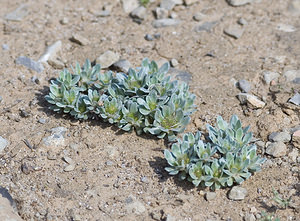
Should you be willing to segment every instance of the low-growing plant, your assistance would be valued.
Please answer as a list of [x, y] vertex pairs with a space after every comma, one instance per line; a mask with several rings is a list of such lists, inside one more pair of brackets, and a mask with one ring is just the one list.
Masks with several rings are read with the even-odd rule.
[[110, 71], [102, 73], [100, 64], [92, 66], [88, 59], [82, 67], [77, 63], [74, 69], [72, 66], [73, 74], [66, 69], [62, 71], [57, 79], [51, 81], [50, 92], [45, 98], [52, 105], [51, 107], [54, 111], [66, 113], [71, 115], [78, 119], [85, 119], [92, 118], [96, 115], [108, 122], [116, 125], [124, 131], [128, 131], [135, 129], [138, 134], [145, 132], [155, 135], [160, 138], [168, 137], [169, 140], [175, 140], [177, 134], [183, 132], [190, 120], [190, 116], [195, 110], [194, 100], [196, 96], [189, 92], [189, 88], [187, 84], [183, 83], [180, 84], [176, 81], [171, 81], [170, 76], [166, 76], [169, 69], [169, 63], [166, 63], [159, 68], [155, 62], [144, 59], [140, 67], [133, 69], [129, 69], [128, 74], [122, 73], [114, 73]]
[[235, 183], [240, 184], [251, 176], [255, 172], [261, 170], [260, 165], [266, 160], [256, 155], [256, 146], [250, 143], [252, 137], [252, 133], [248, 132], [249, 126], [243, 129], [241, 122], [236, 115], [233, 115], [228, 123], [219, 116], [217, 119], [217, 127], [212, 127], [211, 125], [207, 125], [208, 135], [208, 142], [203, 142], [200, 138], [202, 134], [198, 131], [195, 135], [191, 133], [184, 134], [182, 140], [178, 139], [177, 143], [174, 143], [171, 148], [171, 151], [165, 150], [164, 154], [169, 166], [165, 168], [169, 173], [171, 175], [179, 174], [179, 178], [183, 180], [187, 178], [190, 181], [196, 186], [204, 186], [209, 187], [214, 190], [223, 187], [231, 186]]
[[140, 5], [145, 6], [143, 7], [147, 7], [149, 5], [150, 1], [151, 0], [139, 0]]

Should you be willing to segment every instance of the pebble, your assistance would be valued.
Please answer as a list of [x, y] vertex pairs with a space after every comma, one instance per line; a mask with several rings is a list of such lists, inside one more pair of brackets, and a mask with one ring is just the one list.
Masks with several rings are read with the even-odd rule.
[[167, 10], [168, 11], [172, 10], [175, 6], [177, 4], [172, 0], [161, 0], [160, 7]]
[[215, 199], [216, 197], [216, 193], [214, 192], [208, 192], [205, 194], [205, 198], [207, 201], [211, 201]]
[[65, 25], [69, 23], [69, 19], [66, 17], [64, 17], [64, 18], [60, 20], [60, 24]]
[[1, 95], [0, 98], [0, 104], [3, 100], [3, 97]]
[[133, 213], [137, 215], [139, 215], [143, 214], [146, 210], [145, 206], [139, 201], [134, 201], [132, 202], [127, 205], [126, 204], [126, 209], [129, 214]]
[[168, 73], [166, 74], [170, 75], [176, 79], [180, 81], [184, 82], [188, 84], [192, 79], [192, 77], [191, 73], [190, 73], [186, 71], [181, 70], [173, 68], [170, 68]]
[[50, 59], [48, 58], [55, 58], [59, 50], [60, 51], [62, 47], [62, 42], [59, 40], [57, 41], [48, 47], [47, 48], [44, 54], [39, 58], [38, 62], [46, 62]]
[[263, 108], [265, 105], [265, 103], [257, 98], [256, 96], [250, 94], [244, 93], [239, 93], [237, 96], [241, 103], [242, 104], [249, 104], [249, 105], [254, 107], [255, 108]]
[[244, 33], [244, 29], [239, 26], [235, 25], [231, 25], [233, 26], [230, 26], [224, 29], [224, 33], [231, 37], [235, 38], [236, 39], [240, 39], [238, 38], [242, 37], [243, 33]]
[[300, 77], [298, 77], [296, 78], [292, 81], [294, 84], [300, 84]]
[[270, 71], [264, 71], [263, 74], [264, 81], [267, 85], [271, 85], [269, 84], [274, 80], [276, 81], [280, 75], [279, 73]]
[[25, 66], [26, 67], [39, 73], [40, 73], [44, 70], [44, 66], [41, 64], [43, 63], [37, 62], [25, 56], [21, 56], [17, 58], [15, 62], [16, 64]]
[[197, 13], [193, 15], [193, 19], [196, 21], [200, 21], [204, 19], [206, 15], [202, 13]]
[[75, 164], [71, 164], [67, 165], [64, 169], [65, 172], [69, 172], [74, 170], [75, 168]]
[[131, 12], [130, 15], [132, 18], [135, 18], [143, 20], [146, 18], [146, 13], [147, 11], [145, 7], [143, 6], [139, 6], [141, 7], [138, 7]]
[[272, 156], [276, 158], [279, 157], [285, 156], [287, 151], [287, 147], [286, 146], [283, 142], [279, 141], [279, 142], [270, 143], [267, 145], [266, 152], [267, 154]]
[[100, 64], [101, 66], [101, 68], [107, 68], [111, 66], [113, 64], [119, 60], [119, 54], [109, 50], [105, 52], [96, 59], [96, 63]]
[[238, 21], [238, 25], [239, 24], [244, 26], [248, 24], [248, 23], [244, 18], [240, 18]]
[[156, 19], [163, 19], [168, 18], [169, 12], [169, 11], [163, 8], [159, 7], [158, 6], [155, 10], [155, 13]]
[[283, 75], [284, 76], [286, 81], [290, 82], [296, 80], [294, 79], [300, 78], [300, 70], [290, 70], [286, 71]]
[[181, 21], [177, 19], [164, 18], [166, 19], [161, 19], [155, 20], [152, 22], [152, 26], [155, 28], [160, 28], [172, 26], [175, 26], [181, 23]]
[[2, 153], [4, 149], [8, 146], [9, 142], [7, 140], [0, 136], [0, 153]]
[[299, 154], [297, 149], [293, 149], [288, 155], [288, 156], [293, 162], [297, 162], [297, 157], [298, 159]]
[[24, 220], [20, 218], [16, 210], [17, 210], [15, 204], [16, 204], [13, 200], [11, 196], [5, 188], [1, 187], [0, 188], [0, 220], [5, 221], [20, 221]]
[[284, 24], [281, 23], [277, 25], [276, 29], [280, 31], [286, 32], [290, 33], [288, 32], [292, 32], [296, 31], [296, 28], [295, 27], [291, 25], [285, 24]]
[[63, 159], [66, 163], [70, 164], [74, 164], [74, 163], [73, 159], [67, 156], [64, 156]]
[[185, 5], [191, 5], [199, 1], [200, 0], [184, 0]]
[[292, 137], [293, 145], [298, 148], [300, 149], [300, 129], [299, 129], [294, 132], [293, 133]]
[[196, 32], [200, 32], [204, 31], [209, 32], [216, 26], [218, 22], [217, 21], [214, 21], [210, 22], [205, 22], [200, 25], [196, 26], [195, 29]]
[[251, 84], [246, 80], [243, 79], [238, 81], [238, 86], [241, 90], [241, 91], [246, 93], [250, 92], [251, 88]]
[[10, 48], [9, 49], [9, 45], [5, 44], [2, 44], [2, 48], [4, 51], [8, 51]]
[[18, 8], [11, 12], [6, 15], [5, 18], [6, 20], [15, 21], [22, 21], [23, 18], [27, 16], [29, 11], [28, 10], [28, 6], [25, 4], [23, 4], [18, 7]]
[[38, 122], [42, 124], [45, 124], [46, 123], [46, 119], [44, 118], [39, 118]]
[[174, 19], [178, 18], [178, 16], [175, 12], [171, 12], [170, 14], [170, 18]]
[[65, 127], [58, 127], [56, 128], [52, 128], [51, 131], [51, 136], [49, 136], [45, 138], [43, 138], [43, 143], [47, 146], [51, 147], [55, 147], [64, 146], [65, 145], [65, 141], [64, 137], [67, 130]]
[[160, 33], [155, 33], [154, 36], [155, 39], [160, 39], [161, 35]]
[[118, 61], [114, 63], [113, 62], [112, 68], [116, 69], [118, 71], [125, 73], [127, 73], [130, 67], [131, 67], [131, 63], [127, 60], [126, 59], [122, 59]]
[[289, 102], [294, 104], [298, 106], [300, 105], [300, 94], [297, 92], [293, 97], [289, 99]]
[[131, 12], [138, 7], [139, 7], [139, 1], [137, 0], [122, 0], [122, 3], [123, 9], [125, 13], [129, 13]]
[[106, 17], [110, 16], [110, 11], [108, 10], [103, 10], [96, 14], [97, 17]]
[[170, 63], [172, 67], [174, 67], [178, 66], [179, 62], [178, 64], [178, 61], [174, 58], [170, 60]]
[[63, 69], [65, 66], [63, 62], [55, 58], [49, 58], [48, 63], [50, 65], [54, 68], [57, 69]]
[[88, 39], [78, 34], [73, 34], [70, 40], [73, 42], [78, 44], [82, 46], [88, 45], [90, 43]]
[[244, 216], [244, 221], [255, 221], [256, 219], [257, 218], [253, 215], [255, 214], [250, 213], [246, 213], [245, 218]]
[[230, 191], [228, 195], [229, 199], [234, 200], [242, 200], [246, 197], [248, 193], [246, 189], [242, 187], [236, 186], [234, 186]]
[[57, 154], [52, 151], [48, 150], [50, 151], [47, 151], [47, 159], [50, 160], [56, 160], [57, 158]]
[[276, 142], [283, 142], [285, 143], [290, 141], [291, 140], [291, 136], [290, 133], [286, 132], [274, 132], [270, 134], [269, 137], [269, 141]]
[[146, 34], [144, 38], [145, 38], [145, 40], [149, 41], [153, 41], [154, 39], [152, 35], [148, 34]]
[[254, 0], [227, 0], [228, 4], [232, 6], [240, 6], [248, 4], [252, 2]]

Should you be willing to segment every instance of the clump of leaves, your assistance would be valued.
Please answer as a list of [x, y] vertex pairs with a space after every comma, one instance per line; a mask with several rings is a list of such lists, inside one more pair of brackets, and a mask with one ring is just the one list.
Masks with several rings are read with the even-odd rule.
[[281, 207], [285, 208], [283, 209], [287, 209], [287, 208], [289, 205], [291, 201], [291, 197], [287, 198], [282, 198], [284, 197], [280, 196], [278, 192], [273, 188], [273, 196], [274, 194], [273, 201], [274, 201]]
[[96, 115], [112, 124], [116, 124], [120, 128], [125, 131], [129, 131], [135, 129], [138, 134], [145, 132], [155, 135], [160, 138], [168, 137], [169, 140], [175, 140], [177, 134], [183, 132], [190, 120], [190, 115], [195, 111], [195, 107], [194, 103], [195, 95], [190, 93], [188, 85], [184, 83], [180, 84], [176, 81], [171, 81], [170, 76], [165, 76], [169, 69], [169, 63], [164, 64], [159, 69], [155, 62], [144, 59], [140, 67], [133, 69], [129, 69], [128, 74], [122, 73], [114, 73], [110, 71], [103, 73], [99, 64], [92, 67], [88, 59], [82, 67], [77, 63], [74, 69], [72, 66], [72, 73], [66, 69], [62, 71], [57, 79], [51, 81], [50, 92], [45, 98], [52, 105], [51, 107], [54, 111], [66, 113], [71, 115], [78, 119], [85, 119], [92, 118]]
[[187, 178], [190, 181], [196, 186], [204, 186], [209, 187], [214, 190], [223, 187], [231, 186], [235, 183], [240, 184], [251, 176], [255, 172], [261, 170], [260, 165], [266, 160], [256, 155], [256, 146], [249, 143], [252, 138], [252, 133], [248, 132], [249, 126], [243, 129], [241, 122], [236, 115], [233, 115], [228, 123], [219, 116], [217, 119], [217, 128], [207, 124], [207, 128], [209, 135], [208, 140], [206, 143], [200, 139], [201, 133], [198, 131], [195, 135], [191, 133], [184, 134], [182, 140], [178, 139], [178, 142], [173, 144], [170, 151], [166, 149], [164, 153], [169, 165], [170, 166], [165, 168], [169, 173], [171, 175], [179, 174], [179, 178], [183, 180]]
[[139, 0], [140, 5], [146, 7], [149, 5], [150, 1], [151, 0]]
[[261, 219], [258, 220], [263, 221], [280, 221], [280, 218], [276, 217], [273, 213], [270, 214], [265, 212], [261, 212], [261, 217], [262, 215]]

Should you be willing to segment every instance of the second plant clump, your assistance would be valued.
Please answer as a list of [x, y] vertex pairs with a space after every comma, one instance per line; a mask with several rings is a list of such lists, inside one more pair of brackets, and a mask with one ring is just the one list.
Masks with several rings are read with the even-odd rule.
[[180, 179], [184, 180], [186, 178], [196, 186], [200, 185], [205, 187], [210, 187], [214, 190], [222, 187], [231, 186], [235, 183], [240, 184], [246, 179], [247, 179], [255, 172], [261, 170], [260, 165], [266, 160], [257, 156], [255, 144], [250, 144], [252, 137], [252, 133], [248, 132], [249, 126], [243, 129], [241, 122], [236, 115], [233, 115], [228, 123], [219, 116], [217, 119], [217, 128], [210, 126], [212, 125], [207, 125], [207, 129], [209, 133], [208, 142], [204, 143], [200, 138], [202, 133], [198, 132], [195, 135], [191, 133], [184, 134], [182, 140], [178, 139], [178, 142], [172, 145], [171, 151], [165, 149], [165, 156], [170, 166], [166, 168], [170, 175], [174, 175], [179, 174]]
[[121, 130], [130, 131], [133, 127], [139, 135], [143, 132], [155, 135], [159, 138], [163, 138], [167, 136], [169, 140], [174, 140], [177, 134], [183, 132], [190, 120], [190, 116], [195, 110], [194, 100], [196, 96], [189, 92], [189, 88], [187, 84], [183, 83], [180, 84], [176, 81], [171, 81], [170, 76], [165, 76], [169, 69], [169, 63], [164, 64], [160, 69], [155, 62], [144, 59], [140, 67], [133, 69], [129, 69], [128, 74], [120, 73], [114, 73], [110, 71], [103, 73], [99, 64], [92, 67], [90, 61], [87, 60], [82, 68], [78, 63], [71, 74], [67, 69], [63, 70], [57, 79], [51, 81], [50, 92], [46, 97], [47, 101], [52, 104], [51, 108], [55, 111], [59, 111], [70, 114], [78, 119], [88, 119], [96, 115], [112, 124], [116, 124]]

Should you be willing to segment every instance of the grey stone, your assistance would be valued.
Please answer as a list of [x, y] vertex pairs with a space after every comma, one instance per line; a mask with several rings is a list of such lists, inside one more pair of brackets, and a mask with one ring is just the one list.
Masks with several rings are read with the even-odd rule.
[[156, 19], [163, 19], [168, 18], [169, 12], [169, 11], [163, 8], [159, 7], [158, 6], [155, 10]]
[[11, 12], [6, 15], [5, 18], [6, 20], [15, 21], [22, 21], [22, 19], [28, 15], [28, 6], [25, 4], [23, 4], [18, 7], [18, 8]]
[[127, 205], [126, 204], [126, 209], [128, 213], [135, 213], [133, 214], [139, 215], [143, 214], [146, 210], [145, 206], [139, 201], [134, 201], [132, 202]]
[[178, 18], [178, 16], [175, 12], [171, 12], [170, 14], [170, 18], [174, 19]]
[[138, 7], [139, 7], [139, 1], [137, 0], [122, 0], [122, 3], [123, 9], [125, 13], [129, 13], [131, 12]]
[[286, 145], [282, 142], [273, 142], [275, 143], [271, 143], [267, 145], [266, 152], [267, 154], [272, 156], [276, 158], [277, 157], [281, 157], [286, 155], [287, 149]]
[[174, 67], [178, 66], [179, 62], [178, 64], [178, 61], [174, 58], [170, 60], [170, 63], [172, 67]]
[[200, 32], [204, 31], [209, 32], [216, 26], [218, 22], [216, 21], [213, 21], [209, 22], [205, 22], [200, 25], [196, 26], [195, 29], [196, 32]]
[[46, 119], [44, 118], [40, 118], [38, 121], [39, 123], [44, 124], [46, 123]]
[[37, 62], [25, 56], [21, 56], [17, 58], [15, 62], [16, 64], [25, 66], [26, 67], [39, 73], [41, 73], [44, 69], [43, 65], [41, 64], [43, 63]]
[[292, 0], [289, 2], [288, 9], [290, 13], [291, 11], [291, 14], [296, 16], [300, 15], [300, 0]]
[[192, 75], [189, 72], [173, 68], [170, 68], [167, 74], [168, 75], [169, 75], [173, 78], [177, 80], [183, 81], [184, 82], [188, 84], [192, 79]]
[[76, 165], [74, 164], [71, 164], [67, 165], [64, 169], [65, 172], [70, 172], [74, 170]]
[[66, 17], [64, 17], [64, 18], [60, 20], [60, 24], [65, 25], [69, 23], [69, 19]]
[[145, 36], [145, 40], [149, 41], [153, 41], [155, 39], [151, 36], [153, 35], [147, 34]]
[[244, 18], [240, 18], [238, 21], [238, 24], [243, 25], [243, 26], [248, 24], [248, 23]]
[[96, 63], [100, 64], [101, 66], [101, 68], [107, 68], [119, 60], [119, 54], [109, 50], [105, 52], [96, 59]]
[[246, 213], [245, 217], [244, 218], [245, 221], [255, 221], [256, 219], [257, 218], [253, 215], [255, 214], [250, 213]]
[[290, 133], [286, 132], [274, 132], [269, 135], [269, 140], [273, 142], [278, 142], [280, 141], [286, 143], [284, 142], [289, 142], [291, 140], [291, 136]]
[[238, 86], [241, 90], [243, 92], [248, 93], [251, 89], [251, 84], [246, 80], [243, 79], [238, 81]]
[[172, 0], [161, 0], [160, 7], [165, 9], [169, 11], [173, 9], [176, 3]]
[[122, 59], [118, 61], [114, 63], [113, 63], [112, 67], [115, 69], [124, 73], [127, 73], [130, 67], [131, 67], [131, 63], [127, 60], [126, 59]]
[[292, 81], [294, 84], [300, 84], [300, 77], [298, 77], [296, 78]]
[[2, 48], [4, 51], [8, 51], [10, 48], [9, 49], [9, 45], [5, 44], [2, 44]]
[[299, 154], [297, 149], [293, 149], [288, 155], [288, 156], [292, 161], [297, 162], [297, 157], [298, 159]]
[[160, 39], [161, 35], [160, 33], [155, 33], [154, 36], [155, 39]]
[[270, 81], [277, 80], [280, 75], [279, 73], [270, 71], [265, 71], [263, 72], [264, 82], [268, 85], [272, 82]]
[[167, 19], [162, 19], [154, 20], [152, 23], [153, 27], [156, 28], [161, 28], [171, 26], [175, 26], [181, 23], [181, 21], [177, 19], [173, 19], [165, 18]]
[[197, 2], [199, 2], [199, 0], [184, 0], [185, 5], [191, 5]]
[[169, 214], [167, 214], [166, 221], [176, 221], [179, 220], [175, 217]]
[[237, 96], [238, 99], [240, 100], [241, 104], [249, 104], [249, 105], [254, 107], [255, 108], [263, 108], [265, 105], [265, 103], [257, 98], [256, 96], [250, 94], [244, 93], [239, 93]]
[[65, 66], [63, 62], [55, 58], [49, 58], [48, 60], [48, 64], [52, 66], [53, 68], [58, 69], [63, 69]]
[[57, 41], [48, 47], [47, 48], [44, 54], [39, 58], [38, 62], [46, 62], [51, 58], [56, 58], [57, 53], [61, 50], [62, 46], [62, 42], [59, 40]]
[[9, 142], [7, 140], [0, 136], [0, 153], [2, 153], [4, 149], [8, 146]]
[[244, 30], [244, 29], [239, 26], [235, 25], [231, 25], [233, 26], [230, 26], [224, 29], [224, 33], [231, 37], [235, 38], [236, 39], [240, 39], [238, 38], [242, 37]]
[[67, 130], [65, 127], [58, 127], [56, 128], [52, 128], [51, 131], [51, 136], [49, 136], [45, 138], [43, 138], [43, 142], [46, 146], [53, 147], [60, 147], [65, 145], [65, 139], [64, 137]]
[[138, 7], [131, 12], [130, 15], [132, 18], [135, 18], [143, 20], [146, 18], [146, 13], [147, 11], [145, 7], [143, 6], [139, 6], [141, 7]]
[[22, 220], [17, 213], [16, 209], [14, 207], [11, 202], [10, 198], [12, 199], [11, 197], [9, 198], [5, 197], [3, 192], [2, 189], [5, 189], [1, 187], [0, 191], [0, 220], [3, 221], [22, 221]]
[[207, 201], [211, 201], [215, 199], [216, 197], [216, 193], [214, 192], [208, 192], [205, 194], [205, 198]]
[[242, 200], [246, 197], [248, 193], [246, 189], [238, 186], [235, 186], [230, 190], [228, 195], [229, 199], [237, 201], [238, 200]]
[[300, 105], [300, 94], [297, 92], [293, 97], [289, 99], [289, 102], [294, 104], [298, 106]]
[[193, 19], [196, 21], [200, 21], [204, 19], [206, 16], [205, 14], [201, 13], [197, 13], [193, 15]]
[[285, 32], [292, 32], [296, 31], [296, 28], [294, 26], [287, 24], [279, 23], [276, 28], [277, 30]]
[[290, 70], [286, 71], [283, 75], [284, 76], [286, 81], [290, 82], [295, 80], [296, 78], [300, 78], [300, 70]]
[[103, 10], [96, 14], [97, 17], [106, 17], [110, 16], [110, 11], [108, 10]]
[[232, 6], [240, 6], [248, 4], [252, 2], [254, 0], [227, 0], [228, 4]]
[[90, 43], [88, 39], [84, 37], [79, 34], [73, 34], [70, 40], [73, 42], [83, 46], [88, 45]]

